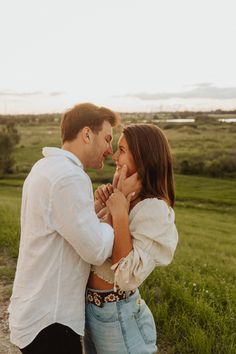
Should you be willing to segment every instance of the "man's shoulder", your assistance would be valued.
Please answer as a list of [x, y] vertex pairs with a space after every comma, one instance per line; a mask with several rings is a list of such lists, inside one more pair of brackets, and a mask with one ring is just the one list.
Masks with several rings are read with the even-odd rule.
[[74, 163], [65, 156], [55, 156], [48, 158], [43, 158], [36, 162], [31, 171], [34, 176], [35, 174], [39, 175], [43, 178], [45, 178], [54, 183], [65, 178], [73, 177], [82, 179], [86, 180], [90, 183], [90, 179], [89, 177], [82, 167]]

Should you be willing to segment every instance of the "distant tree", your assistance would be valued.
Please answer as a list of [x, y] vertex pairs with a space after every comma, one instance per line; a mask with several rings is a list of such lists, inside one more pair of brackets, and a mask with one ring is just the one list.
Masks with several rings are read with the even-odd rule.
[[18, 144], [20, 140], [20, 136], [14, 123], [12, 121], [8, 123], [0, 130], [0, 172], [1, 174], [6, 173], [11, 173], [14, 165], [14, 160], [12, 156], [13, 151], [14, 147]]

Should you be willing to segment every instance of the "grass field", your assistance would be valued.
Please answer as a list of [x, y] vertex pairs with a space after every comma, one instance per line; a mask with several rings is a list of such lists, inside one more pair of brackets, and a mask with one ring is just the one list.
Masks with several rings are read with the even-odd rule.
[[[204, 169], [207, 171], [199, 174], [212, 176], [210, 173], [213, 169], [217, 174], [213, 176], [227, 176], [226, 172], [234, 178], [236, 175], [236, 125], [226, 123], [216, 124], [207, 119], [205, 123], [184, 124], [174, 124], [158, 123], [159, 126], [163, 128], [170, 142], [174, 159], [175, 172], [179, 173], [181, 169], [181, 162], [188, 160], [190, 165], [204, 164]], [[44, 123], [39, 121], [38, 123], [33, 125], [29, 124], [18, 124], [17, 128], [21, 137], [20, 142], [16, 148], [14, 153], [14, 157], [16, 162], [15, 167], [15, 174], [24, 175], [28, 172], [34, 162], [41, 157], [41, 148], [44, 146], [60, 146], [60, 138], [59, 123], [51, 122]], [[121, 130], [116, 128], [114, 136], [114, 150], [116, 147], [117, 137]], [[103, 173], [98, 173], [100, 178]], [[229, 171], [226, 171], [228, 167]]]
[[[159, 344], [161, 353], [197, 353], [205, 354], [209, 353], [228, 354], [235, 353], [236, 338], [235, 331], [236, 321], [235, 314], [236, 284], [235, 280], [236, 258], [235, 236], [236, 230], [235, 220], [236, 210], [236, 181], [211, 179], [207, 178], [176, 175], [177, 200], [175, 211], [180, 240], [174, 261], [169, 267], [156, 269], [141, 288], [142, 293], [154, 315], [157, 327]], [[12, 259], [16, 260], [19, 238], [19, 217], [22, 180], [2, 180], [0, 182], [0, 223], [1, 227], [0, 240], [1, 255], [0, 264], [0, 278], [11, 282], [14, 276], [14, 263], [7, 261]]]
[[[174, 263], [165, 269], [156, 269], [143, 287], [143, 293], [148, 300], [155, 317], [160, 337], [160, 343], [168, 347], [168, 353], [236, 353], [236, 336], [235, 332], [236, 320], [235, 316], [236, 302], [236, 276], [235, 272], [236, 266], [236, 242], [235, 238], [236, 230], [235, 222], [236, 210], [235, 189], [236, 183], [220, 180], [214, 180], [202, 178], [177, 176], [177, 186], [179, 201], [176, 206], [176, 218], [180, 239]], [[195, 186], [199, 187], [197, 192]]]
[[[173, 263], [168, 267], [156, 269], [141, 287], [141, 291], [152, 311], [156, 321], [160, 354], [188, 354], [192, 353], [201, 354], [231, 354], [236, 353], [236, 248], [236, 179], [218, 179], [176, 174], [175, 178], [176, 182], [177, 199], [175, 209], [177, 226], [179, 233], [179, 243]], [[19, 239], [19, 222], [21, 195], [23, 180], [34, 162], [41, 157], [41, 146], [60, 146], [59, 129], [56, 124], [40, 124], [33, 126], [18, 125], [21, 140], [14, 153], [16, 163], [14, 175], [0, 177], [0, 281], [11, 284], [13, 280], [18, 251]], [[188, 156], [192, 159], [202, 158], [213, 159], [226, 154], [233, 154], [235, 150], [235, 126], [225, 124], [219, 125], [202, 124], [197, 126], [186, 125], [178, 126], [168, 126], [165, 130], [172, 147], [175, 163]], [[94, 183], [94, 187], [111, 179], [113, 168], [109, 159], [103, 171], [88, 171]]]

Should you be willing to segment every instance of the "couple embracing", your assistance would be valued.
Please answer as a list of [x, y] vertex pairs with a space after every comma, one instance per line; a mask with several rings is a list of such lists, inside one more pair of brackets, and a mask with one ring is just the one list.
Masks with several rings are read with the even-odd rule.
[[12, 295], [9, 307], [9, 322], [12, 342], [25, 354], [149, 354], [157, 352], [155, 323], [150, 310], [140, 295], [138, 288], [153, 270], [157, 266], [167, 265], [172, 261], [178, 239], [173, 210], [175, 196], [171, 154], [168, 142], [163, 132], [155, 125], [141, 124], [127, 126], [119, 138], [117, 149], [113, 156], [116, 166], [113, 183], [99, 187], [94, 196], [91, 181], [84, 169], [89, 168], [99, 169], [103, 167], [104, 159], [112, 153], [112, 128], [120, 122], [120, 116], [107, 108], [86, 103], [77, 105], [63, 115], [61, 126], [62, 148], [43, 148], [44, 157], [35, 164], [25, 181], [23, 188], [21, 212], [21, 234], [19, 254]]

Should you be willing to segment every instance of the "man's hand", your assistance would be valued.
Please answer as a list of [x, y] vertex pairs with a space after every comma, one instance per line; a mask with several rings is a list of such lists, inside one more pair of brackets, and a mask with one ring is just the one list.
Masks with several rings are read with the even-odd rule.
[[113, 192], [113, 186], [110, 184], [106, 184], [108, 185], [102, 185], [97, 188], [95, 192], [95, 211], [97, 215], [103, 208], [104, 208], [106, 204], [105, 204], [109, 197]]
[[112, 227], [112, 219], [111, 215], [107, 206], [106, 206], [102, 208], [97, 215], [101, 222], [104, 222], [110, 224]]
[[102, 185], [97, 188], [95, 192], [95, 200], [98, 200], [105, 205], [106, 202], [109, 197], [113, 192], [113, 186], [110, 184], [105, 184], [107, 185]]

